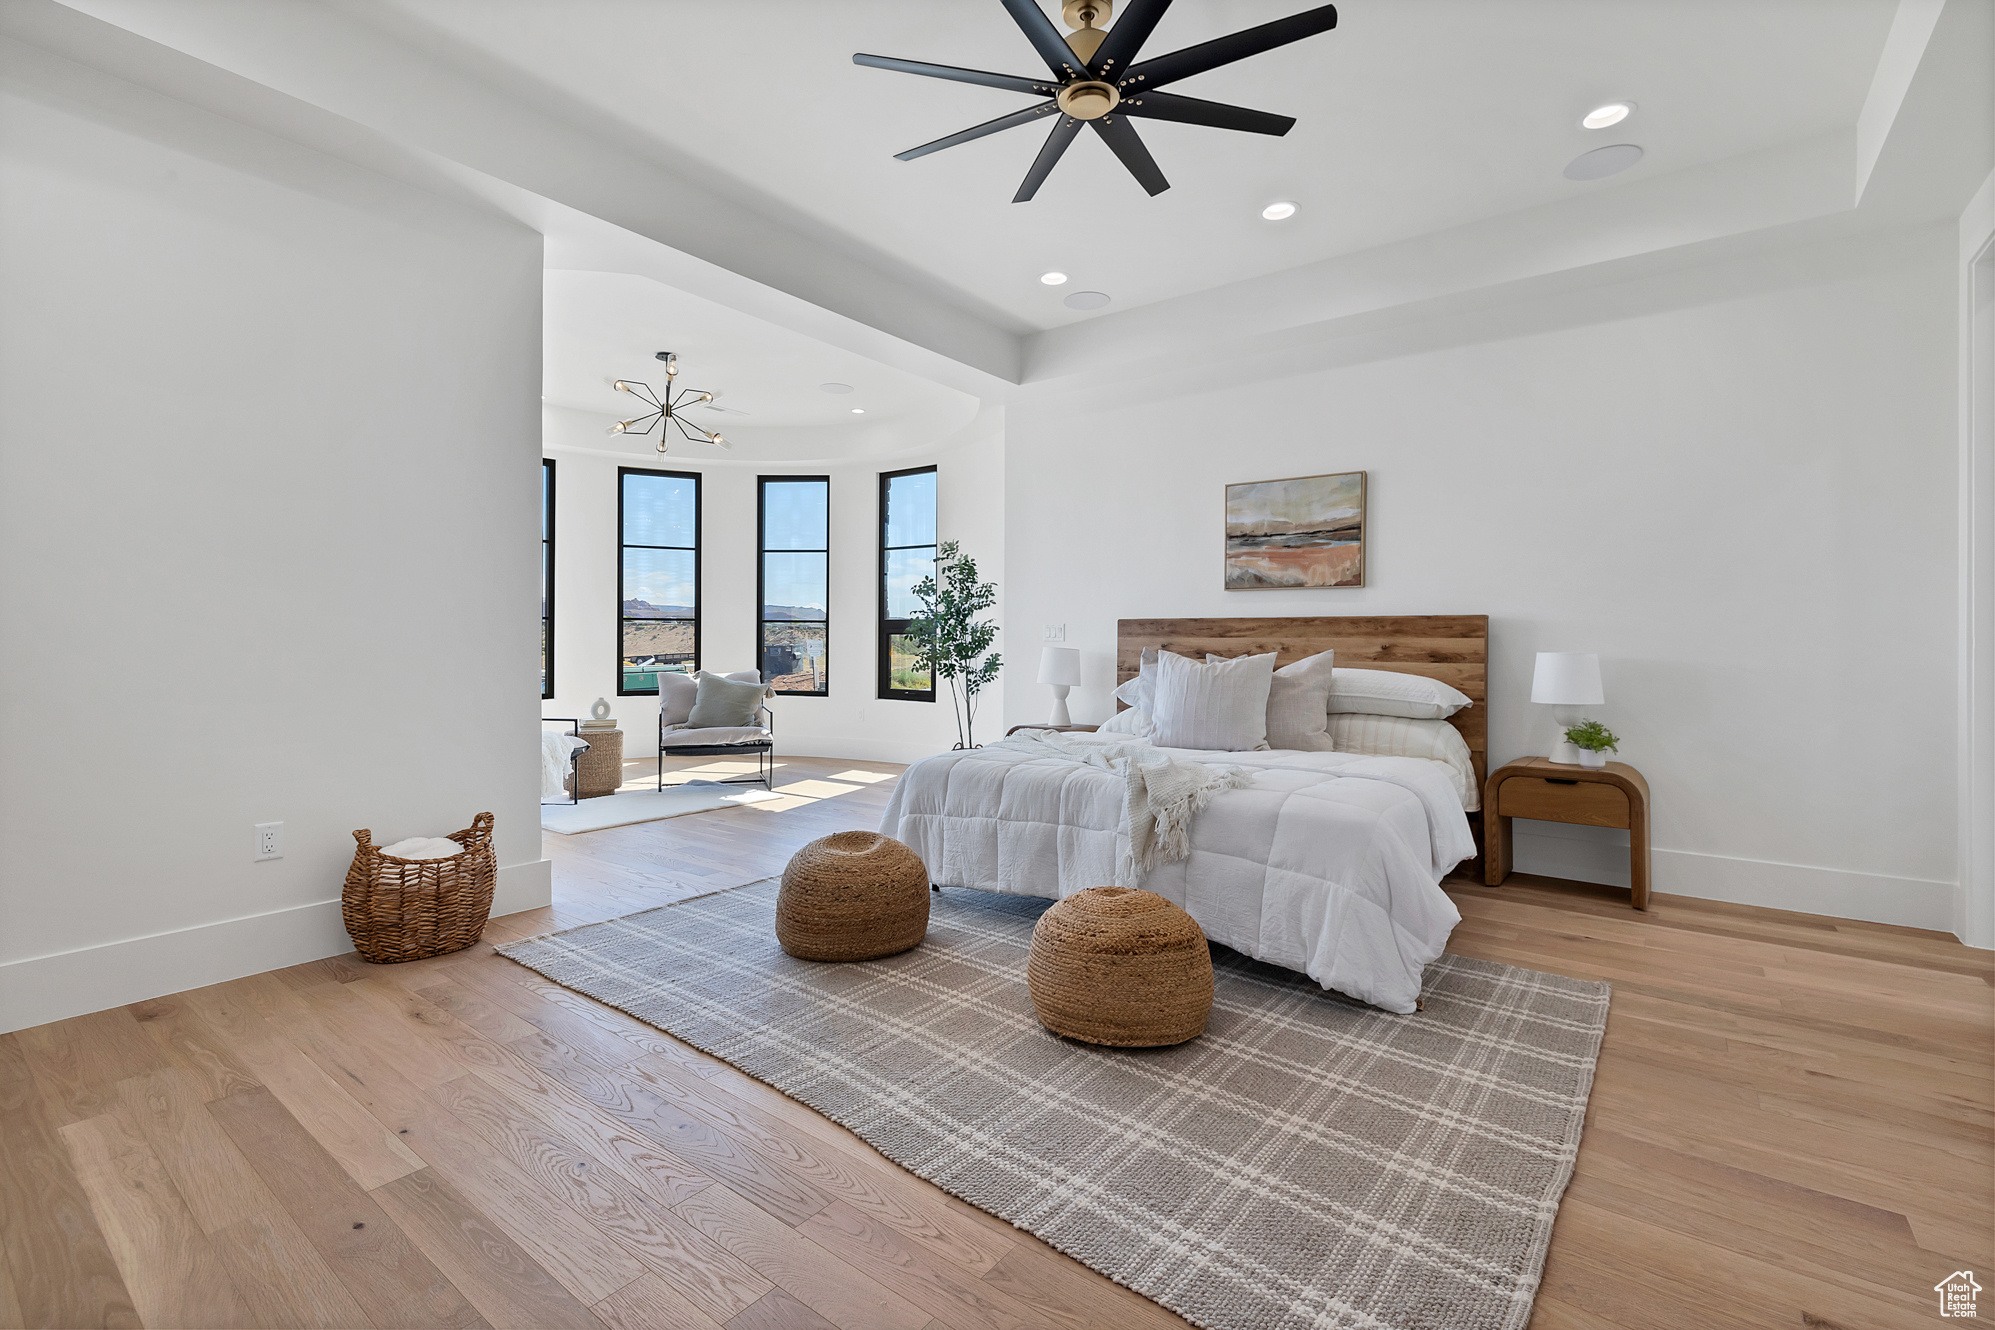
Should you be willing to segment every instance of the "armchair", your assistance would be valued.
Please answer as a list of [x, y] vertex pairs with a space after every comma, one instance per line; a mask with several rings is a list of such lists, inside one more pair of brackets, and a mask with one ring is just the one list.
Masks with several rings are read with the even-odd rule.
[[[766, 703], [771, 691], [765, 689], [763, 702], [753, 712], [753, 725], [692, 727], [689, 722], [697, 688], [693, 675], [659, 674], [658, 789], [663, 790], [663, 757], [717, 756], [736, 757], [755, 755], [755, 775], [714, 779], [711, 783], [760, 783], [773, 791], [774, 745], [773, 716]], [[762, 683], [759, 671], [742, 671], [722, 676], [732, 682]]]

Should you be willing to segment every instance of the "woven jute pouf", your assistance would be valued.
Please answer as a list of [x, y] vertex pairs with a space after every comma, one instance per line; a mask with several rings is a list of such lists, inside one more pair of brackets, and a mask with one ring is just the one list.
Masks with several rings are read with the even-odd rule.
[[807, 960], [849, 961], [879, 958], [911, 949], [925, 938], [929, 915], [929, 882], [923, 861], [906, 844], [872, 831], [846, 831], [815, 840], [798, 851], [784, 871], [778, 896], [775, 929], [780, 946], [790, 955]]
[[1039, 919], [1032, 934], [1027, 973], [1030, 994], [1040, 1022], [1056, 1034], [1095, 1044], [1125, 1047], [1173, 1045], [1203, 1033], [1215, 991], [1208, 943], [1196, 922], [1183, 910], [1155, 893], [1121, 886], [1084, 889], [1055, 903]]

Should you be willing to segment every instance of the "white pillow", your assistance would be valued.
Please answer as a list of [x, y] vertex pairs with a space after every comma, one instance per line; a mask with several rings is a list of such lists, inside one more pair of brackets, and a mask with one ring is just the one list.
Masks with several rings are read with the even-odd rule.
[[1415, 757], [1441, 762], [1449, 767], [1465, 811], [1474, 811], [1480, 807], [1479, 790], [1470, 749], [1458, 729], [1444, 720], [1347, 713], [1329, 716], [1329, 733], [1339, 751], [1375, 756]]
[[662, 723], [667, 726], [687, 724], [696, 699], [697, 683], [693, 675], [687, 673], [662, 671], [657, 674], [659, 703]]
[[1130, 707], [1147, 712], [1152, 711], [1158, 652], [1155, 648], [1143, 650], [1140, 658], [1139, 675], [1118, 686], [1114, 693], [1115, 697]]
[[1147, 711], [1132, 707], [1118, 713], [1097, 727], [1096, 733], [1126, 735], [1148, 740], [1154, 734], [1154, 725]]
[[1424, 719], [1443, 719], [1472, 704], [1472, 700], [1446, 683], [1421, 675], [1400, 671], [1336, 668], [1328, 696], [1328, 713], [1356, 713]]
[[1164, 651], [1159, 655], [1151, 718], [1156, 729], [1150, 741], [1161, 747], [1238, 752], [1267, 748], [1267, 709], [1273, 674], [1274, 652], [1208, 664]]
[[[1334, 651], [1322, 652], [1274, 671], [1267, 710], [1266, 741], [1271, 749], [1297, 751], [1334, 751], [1334, 745], [1327, 733], [1327, 697], [1333, 681]], [[1210, 653], [1205, 657], [1208, 664], [1227, 659]]]
[[[659, 705], [662, 724], [666, 727], [689, 724], [691, 712], [697, 698], [697, 678], [689, 673], [660, 671], [657, 676]], [[760, 671], [748, 670], [730, 673], [724, 676], [726, 680], [738, 682], [761, 682]]]

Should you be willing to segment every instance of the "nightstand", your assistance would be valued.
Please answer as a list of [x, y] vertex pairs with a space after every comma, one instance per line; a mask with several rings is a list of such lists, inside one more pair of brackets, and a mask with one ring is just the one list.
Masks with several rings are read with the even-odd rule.
[[1094, 732], [1099, 728], [1094, 725], [1075, 725], [1057, 726], [1041, 723], [1015, 725], [1006, 731], [1006, 737], [1025, 729], [1032, 729], [1053, 730], [1059, 732]]
[[1485, 881], [1488, 886], [1500, 886], [1511, 870], [1511, 821], [1513, 817], [1629, 830], [1630, 835], [1631, 891], [1633, 908], [1647, 910], [1650, 887], [1650, 792], [1644, 777], [1630, 765], [1609, 761], [1604, 768], [1589, 768], [1533, 757], [1513, 761], [1488, 777], [1482, 802], [1487, 826]]

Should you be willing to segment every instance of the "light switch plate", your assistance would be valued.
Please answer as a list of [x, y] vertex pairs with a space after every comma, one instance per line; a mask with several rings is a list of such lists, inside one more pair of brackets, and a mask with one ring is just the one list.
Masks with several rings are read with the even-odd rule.
[[1066, 626], [1063, 622], [1058, 624], [1048, 623], [1044, 625], [1044, 634], [1043, 641], [1050, 643], [1064, 643], [1066, 639]]

